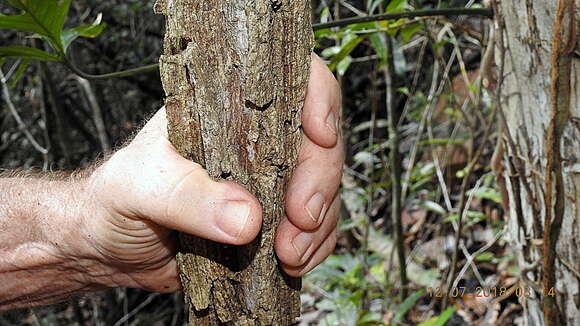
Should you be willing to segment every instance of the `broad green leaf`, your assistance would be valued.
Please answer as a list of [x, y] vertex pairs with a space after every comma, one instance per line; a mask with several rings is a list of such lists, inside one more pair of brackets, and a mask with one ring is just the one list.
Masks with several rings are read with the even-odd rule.
[[76, 39], [80, 37], [94, 38], [101, 34], [105, 27], [106, 27], [106, 23], [101, 23], [101, 19], [102, 15], [100, 13], [96, 20], [90, 25], [82, 25], [69, 29], [63, 31], [61, 36], [61, 40], [65, 52], [71, 43]]
[[28, 17], [28, 19], [35, 24], [36, 33], [49, 39], [52, 41], [53, 45], [58, 51], [62, 51], [61, 34], [65, 19], [69, 11], [71, 0], [8, 0], [9, 3], [18, 8], [24, 11], [23, 15]]
[[60, 61], [61, 59], [57, 56], [43, 51], [38, 49], [22, 46], [5, 46], [0, 48], [0, 57], [11, 58], [19, 58], [35, 60], [44, 61]]
[[18, 15], [8, 16], [0, 14], [0, 29], [10, 29], [41, 34], [46, 33], [30, 16], [26, 14], [22, 14]]
[[339, 63], [355, 49], [359, 43], [363, 41], [365, 37], [361, 36], [357, 36], [343, 45], [339, 53], [334, 56], [331, 62], [328, 66], [330, 70], [335, 71]]
[[418, 326], [444, 326], [445, 324], [451, 317], [455, 311], [456, 310], [456, 306], [451, 306], [446, 309], [441, 315], [437, 317], [433, 317], [419, 324]]

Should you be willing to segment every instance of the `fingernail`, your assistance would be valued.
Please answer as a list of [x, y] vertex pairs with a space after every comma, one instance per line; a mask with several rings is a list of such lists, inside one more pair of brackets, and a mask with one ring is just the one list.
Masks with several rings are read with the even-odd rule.
[[291, 241], [292, 245], [294, 248], [298, 257], [300, 257], [300, 261], [302, 262], [304, 258], [309, 251], [311, 251], [313, 237], [313, 233], [301, 232]]
[[329, 130], [334, 134], [337, 134], [337, 120], [334, 112], [330, 112], [326, 120], [326, 125]]
[[319, 193], [315, 193], [317, 194], [313, 195], [306, 205], [305, 209], [307, 213], [314, 222], [318, 224], [320, 223], [325, 213], [325, 204], [323, 195]]
[[246, 201], [229, 201], [224, 204], [222, 211], [222, 215], [217, 222], [218, 226], [226, 233], [237, 238], [243, 231], [246, 225], [250, 212], [250, 204]]

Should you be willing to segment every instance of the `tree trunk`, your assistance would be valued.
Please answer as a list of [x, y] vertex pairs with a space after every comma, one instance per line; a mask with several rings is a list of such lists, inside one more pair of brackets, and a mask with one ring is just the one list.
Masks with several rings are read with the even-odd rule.
[[[506, 182], [509, 199], [509, 240], [515, 252], [520, 270], [520, 286], [524, 290], [520, 299], [524, 309], [525, 325], [580, 325], [580, 99], [580, 62], [574, 52], [578, 53], [577, 34], [579, 30], [577, 0], [547, 0], [497, 1], [499, 7], [496, 13], [496, 22], [503, 30], [503, 39], [497, 41], [496, 62], [500, 66], [504, 61], [503, 76], [504, 80], [500, 98], [505, 116], [505, 130], [503, 140], [506, 149], [503, 178]], [[556, 295], [552, 297], [552, 287]]]
[[254, 242], [246, 246], [228, 246], [181, 234], [182, 251], [177, 255], [180, 275], [189, 311], [190, 325], [290, 325], [299, 315], [299, 298], [300, 280], [285, 276], [278, 267], [273, 248], [275, 230], [284, 208], [284, 190], [294, 167], [301, 140], [300, 115], [308, 80], [312, 39], [309, 1], [269, 0], [157, 0], [155, 11], [166, 15], [165, 53], [160, 59], [161, 78], [167, 97], [165, 101], [169, 124], [170, 140], [182, 155], [204, 166], [212, 177], [233, 180], [244, 186], [258, 198], [263, 208], [263, 230]]

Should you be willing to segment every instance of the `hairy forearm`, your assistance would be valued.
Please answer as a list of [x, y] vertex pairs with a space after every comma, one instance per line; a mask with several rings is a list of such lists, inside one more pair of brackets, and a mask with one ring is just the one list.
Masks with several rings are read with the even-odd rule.
[[83, 240], [83, 221], [91, 211], [91, 200], [83, 190], [82, 177], [42, 174], [33, 175], [21, 173], [8, 176], [0, 174], [0, 310], [57, 302], [77, 294], [105, 287], [105, 283], [97, 274], [105, 274], [94, 260], [89, 258], [91, 250], [87, 242]]

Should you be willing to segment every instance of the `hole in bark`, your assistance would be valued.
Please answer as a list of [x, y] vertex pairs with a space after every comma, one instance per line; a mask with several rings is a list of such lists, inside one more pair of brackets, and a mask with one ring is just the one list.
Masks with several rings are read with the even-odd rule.
[[192, 42], [193, 41], [189, 38], [186, 38], [182, 37], [181, 39], [180, 37], [180, 50], [182, 51], [186, 49], [187, 49], [188, 44]]
[[256, 104], [249, 100], [247, 100], [245, 101], [245, 105], [248, 109], [249, 108], [262, 112], [269, 108], [272, 104], [274, 100], [274, 98], [267, 103], [262, 106], [260, 106]]
[[232, 174], [230, 173], [232, 172], [222, 172], [220, 176], [220, 178], [226, 180], [230, 178]]
[[282, 2], [280, 1], [275, 0], [271, 0], [271, 8], [273, 12], [277, 12], [282, 6]]

